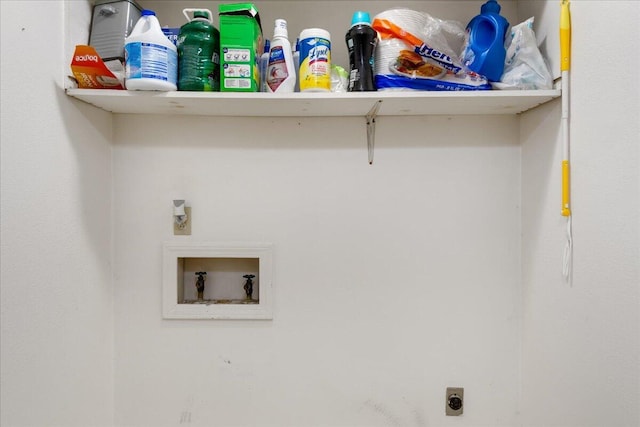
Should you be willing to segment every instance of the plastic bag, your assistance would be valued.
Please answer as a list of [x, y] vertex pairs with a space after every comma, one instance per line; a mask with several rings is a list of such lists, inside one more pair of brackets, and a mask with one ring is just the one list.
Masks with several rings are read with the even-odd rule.
[[331, 65], [331, 92], [347, 92], [348, 82], [348, 75], [347, 71], [343, 68], [339, 66], [335, 65]]
[[518, 89], [522, 90], [551, 89], [553, 85], [553, 79], [548, 66], [537, 46], [536, 38], [533, 29], [534, 18], [532, 17], [522, 23], [512, 27], [510, 34], [507, 37], [505, 44], [507, 50], [505, 62], [505, 69], [500, 81], [492, 83], [492, 86], [497, 89]]
[[375, 16], [372, 25], [381, 38], [376, 49], [375, 60], [375, 79], [378, 90], [433, 90], [437, 91], [484, 90], [492, 89], [485, 78], [464, 68], [459, 55], [464, 42], [465, 30], [459, 22], [442, 20], [423, 12], [400, 8], [385, 11]]

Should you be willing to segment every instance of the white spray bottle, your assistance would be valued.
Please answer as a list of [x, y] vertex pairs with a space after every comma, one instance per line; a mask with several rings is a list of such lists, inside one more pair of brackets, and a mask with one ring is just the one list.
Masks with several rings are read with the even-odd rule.
[[271, 43], [266, 79], [268, 92], [277, 93], [289, 93], [294, 92], [296, 81], [296, 75], [292, 53], [291, 46], [288, 40], [287, 22], [282, 19], [275, 19], [274, 36]]

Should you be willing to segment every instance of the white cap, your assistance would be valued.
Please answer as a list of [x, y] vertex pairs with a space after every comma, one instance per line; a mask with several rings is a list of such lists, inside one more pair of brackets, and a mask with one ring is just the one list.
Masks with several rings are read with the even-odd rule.
[[277, 37], [281, 37], [288, 38], [287, 24], [286, 20], [282, 19], [276, 19], [275, 22], [274, 34], [274, 38]]

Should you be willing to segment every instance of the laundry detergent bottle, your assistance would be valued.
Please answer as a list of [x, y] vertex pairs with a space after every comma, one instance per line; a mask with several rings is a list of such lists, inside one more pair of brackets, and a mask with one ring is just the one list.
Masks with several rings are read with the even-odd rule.
[[481, 13], [472, 19], [467, 26], [467, 38], [463, 55], [463, 62], [470, 70], [484, 76], [490, 81], [499, 81], [503, 73], [506, 53], [504, 45], [506, 35], [509, 28], [509, 23], [500, 13], [501, 8], [496, 0], [490, 0], [481, 6]]
[[361, 91], [375, 91], [376, 87], [374, 81], [374, 52], [377, 45], [378, 35], [376, 31], [371, 26], [370, 16], [368, 12], [358, 11], [354, 13], [351, 26], [345, 37], [349, 55], [349, 77], [348, 92]]

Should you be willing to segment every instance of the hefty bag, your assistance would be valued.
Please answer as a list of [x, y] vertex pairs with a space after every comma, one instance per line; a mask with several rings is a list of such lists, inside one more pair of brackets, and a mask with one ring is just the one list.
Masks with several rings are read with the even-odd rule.
[[[123, 80], [118, 78], [107, 65], [103, 61], [93, 47], [85, 45], [77, 45], [73, 57], [71, 64], [71, 69], [79, 88], [96, 89], [124, 89]], [[110, 61], [109, 64], [117, 73], [117, 67], [122, 68], [122, 64], [117, 61]]]
[[416, 90], [439, 91], [488, 90], [492, 87], [484, 77], [464, 68], [459, 56], [464, 43], [465, 30], [459, 22], [440, 20], [425, 13], [406, 9], [391, 9], [375, 16], [372, 25], [381, 38], [376, 49], [375, 62], [375, 80], [378, 90]]

